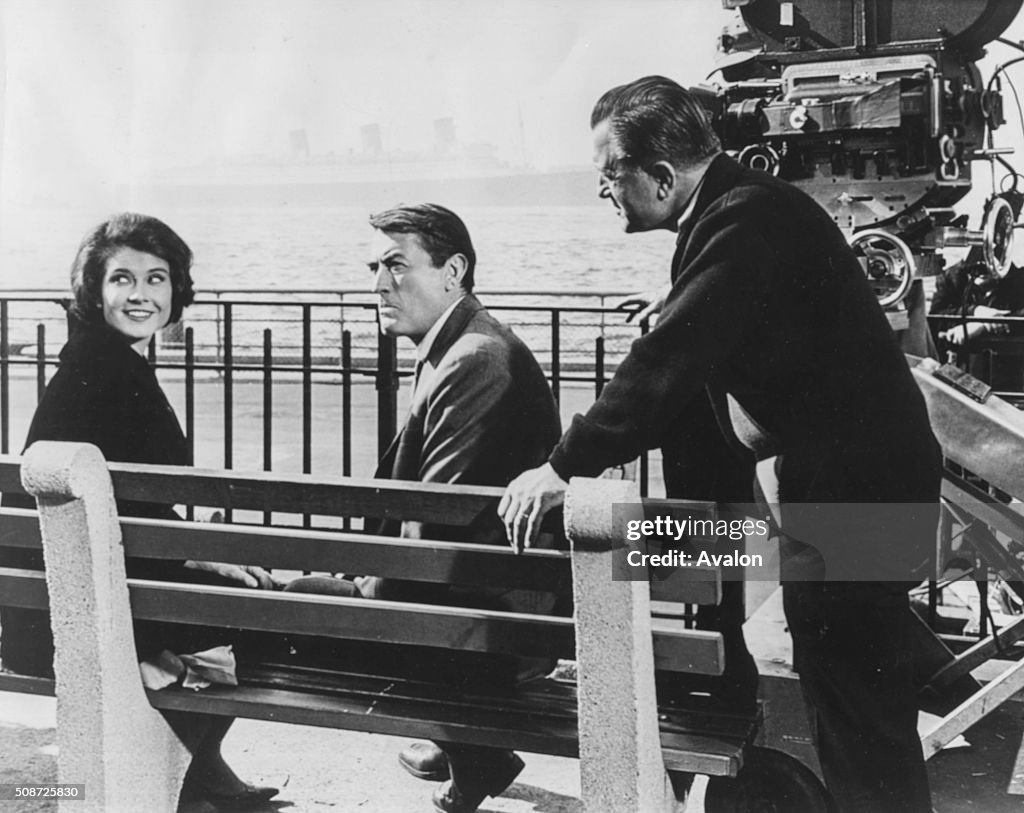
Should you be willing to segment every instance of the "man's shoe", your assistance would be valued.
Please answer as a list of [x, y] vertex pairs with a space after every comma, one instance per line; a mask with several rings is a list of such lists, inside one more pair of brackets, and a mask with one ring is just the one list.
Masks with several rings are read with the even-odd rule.
[[472, 794], [464, 793], [449, 779], [433, 793], [433, 803], [436, 813], [474, 813], [485, 798], [499, 796], [509, 787], [524, 768], [524, 762], [515, 754], [510, 754], [509, 759], [486, 785], [486, 789], [481, 789]]
[[436, 782], [442, 782], [450, 778], [450, 771], [447, 757], [443, 751], [432, 742], [415, 742], [400, 751], [398, 758], [399, 763], [408, 773], [420, 779]]
[[265, 786], [256, 786], [246, 783], [243, 789], [234, 793], [220, 793], [207, 790], [204, 794], [205, 799], [213, 804], [216, 808], [224, 810], [243, 810], [261, 806], [280, 793], [277, 788]]

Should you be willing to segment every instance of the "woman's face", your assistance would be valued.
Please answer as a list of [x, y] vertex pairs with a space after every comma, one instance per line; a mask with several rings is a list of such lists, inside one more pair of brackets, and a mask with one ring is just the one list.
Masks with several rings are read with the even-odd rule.
[[147, 344], [155, 332], [166, 326], [170, 317], [173, 293], [168, 262], [154, 255], [123, 246], [107, 260], [102, 285], [102, 311], [107, 324], [129, 339], [138, 353], [144, 353]]

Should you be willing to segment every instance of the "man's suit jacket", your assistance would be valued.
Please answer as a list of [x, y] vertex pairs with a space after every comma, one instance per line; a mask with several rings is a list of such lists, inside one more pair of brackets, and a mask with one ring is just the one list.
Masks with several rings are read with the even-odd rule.
[[[721, 406], [729, 394], [774, 443], [779, 454], [779, 498], [782, 503], [907, 503], [937, 501], [941, 470], [940, 452], [929, 425], [924, 402], [860, 265], [829, 215], [812, 199], [793, 186], [761, 172], [747, 170], [723, 154], [712, 162], [698, 191], [692, 216], [681, 226], [672, 267], [672, 288], [656, 326], [636, 343], [587, 416], [578, 416], [549, 459], [560, 476], [591, 475], [662, 443], [685, 404], [709, 392], [721, 424], [731, 423]], [[858, 528], [858, 533], [876, 536], [884, 556], [896, 550], [909, 561], [932, 546], [922, 524], [911, 541], [878, 527]]]
[[[489, 314], [476, 298], [469, 294], [460, 301], [433, 342], [423, 366], [404, 426], [383, 456], [375, 476], [382, 478], [504, 487], [522, 471], [541, 465], [560, 436], [560, 420], [552, 392], [533, 354], [515, 334]], [[494, 509], [488, 509], [469, 527], [426, 525], [414, 522], [384, 522], [381, 531], [406, 537], [507, 544], [504, 529]], [[415, 598], [421, 599], [436, 591], [418, 587]], [[454, 572], [450, 581], [458, 584], [458, 573]], [[396, 597], [385, 592], [378, 597]]]

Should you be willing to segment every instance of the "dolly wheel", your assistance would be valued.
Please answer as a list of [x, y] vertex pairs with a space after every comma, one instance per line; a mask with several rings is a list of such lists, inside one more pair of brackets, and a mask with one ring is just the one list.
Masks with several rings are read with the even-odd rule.
[[801, 762], [780, 751], [763, 748], [748, 748], [745, 753], [743, 767], [736, 778], [713, 777], [709, 780], [705, 796], [705, 813], [829, 813], [833, 808], [829, 795], [814, 773]]

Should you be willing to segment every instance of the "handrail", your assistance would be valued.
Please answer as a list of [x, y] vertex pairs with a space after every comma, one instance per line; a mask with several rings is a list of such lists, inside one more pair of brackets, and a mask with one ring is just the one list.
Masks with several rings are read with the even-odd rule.
[[[519, 288], [493, 288], [479, 287], [474, 289], [474, 293], [483, 295], [546, 296], [586, 297], [617, 296], [626, 296], [636, 292], [632, 289], [589, 289], [585, 291], [558, 288], [523, 290]], [[13, 295], [24, 296], [38, 296], [71, 298], [66, 288], [0, 288], [0, 298], [9, 298]], [[374, 293], [364, 288], [293, 288], [288, 292], [303, 295], [363, 295], [374, 297]], [[278, 295], [282, 293], [280, 288], [219, 288], [197, 290], [197, 296], [216, 296], [228, 294], [269, 294]]]

